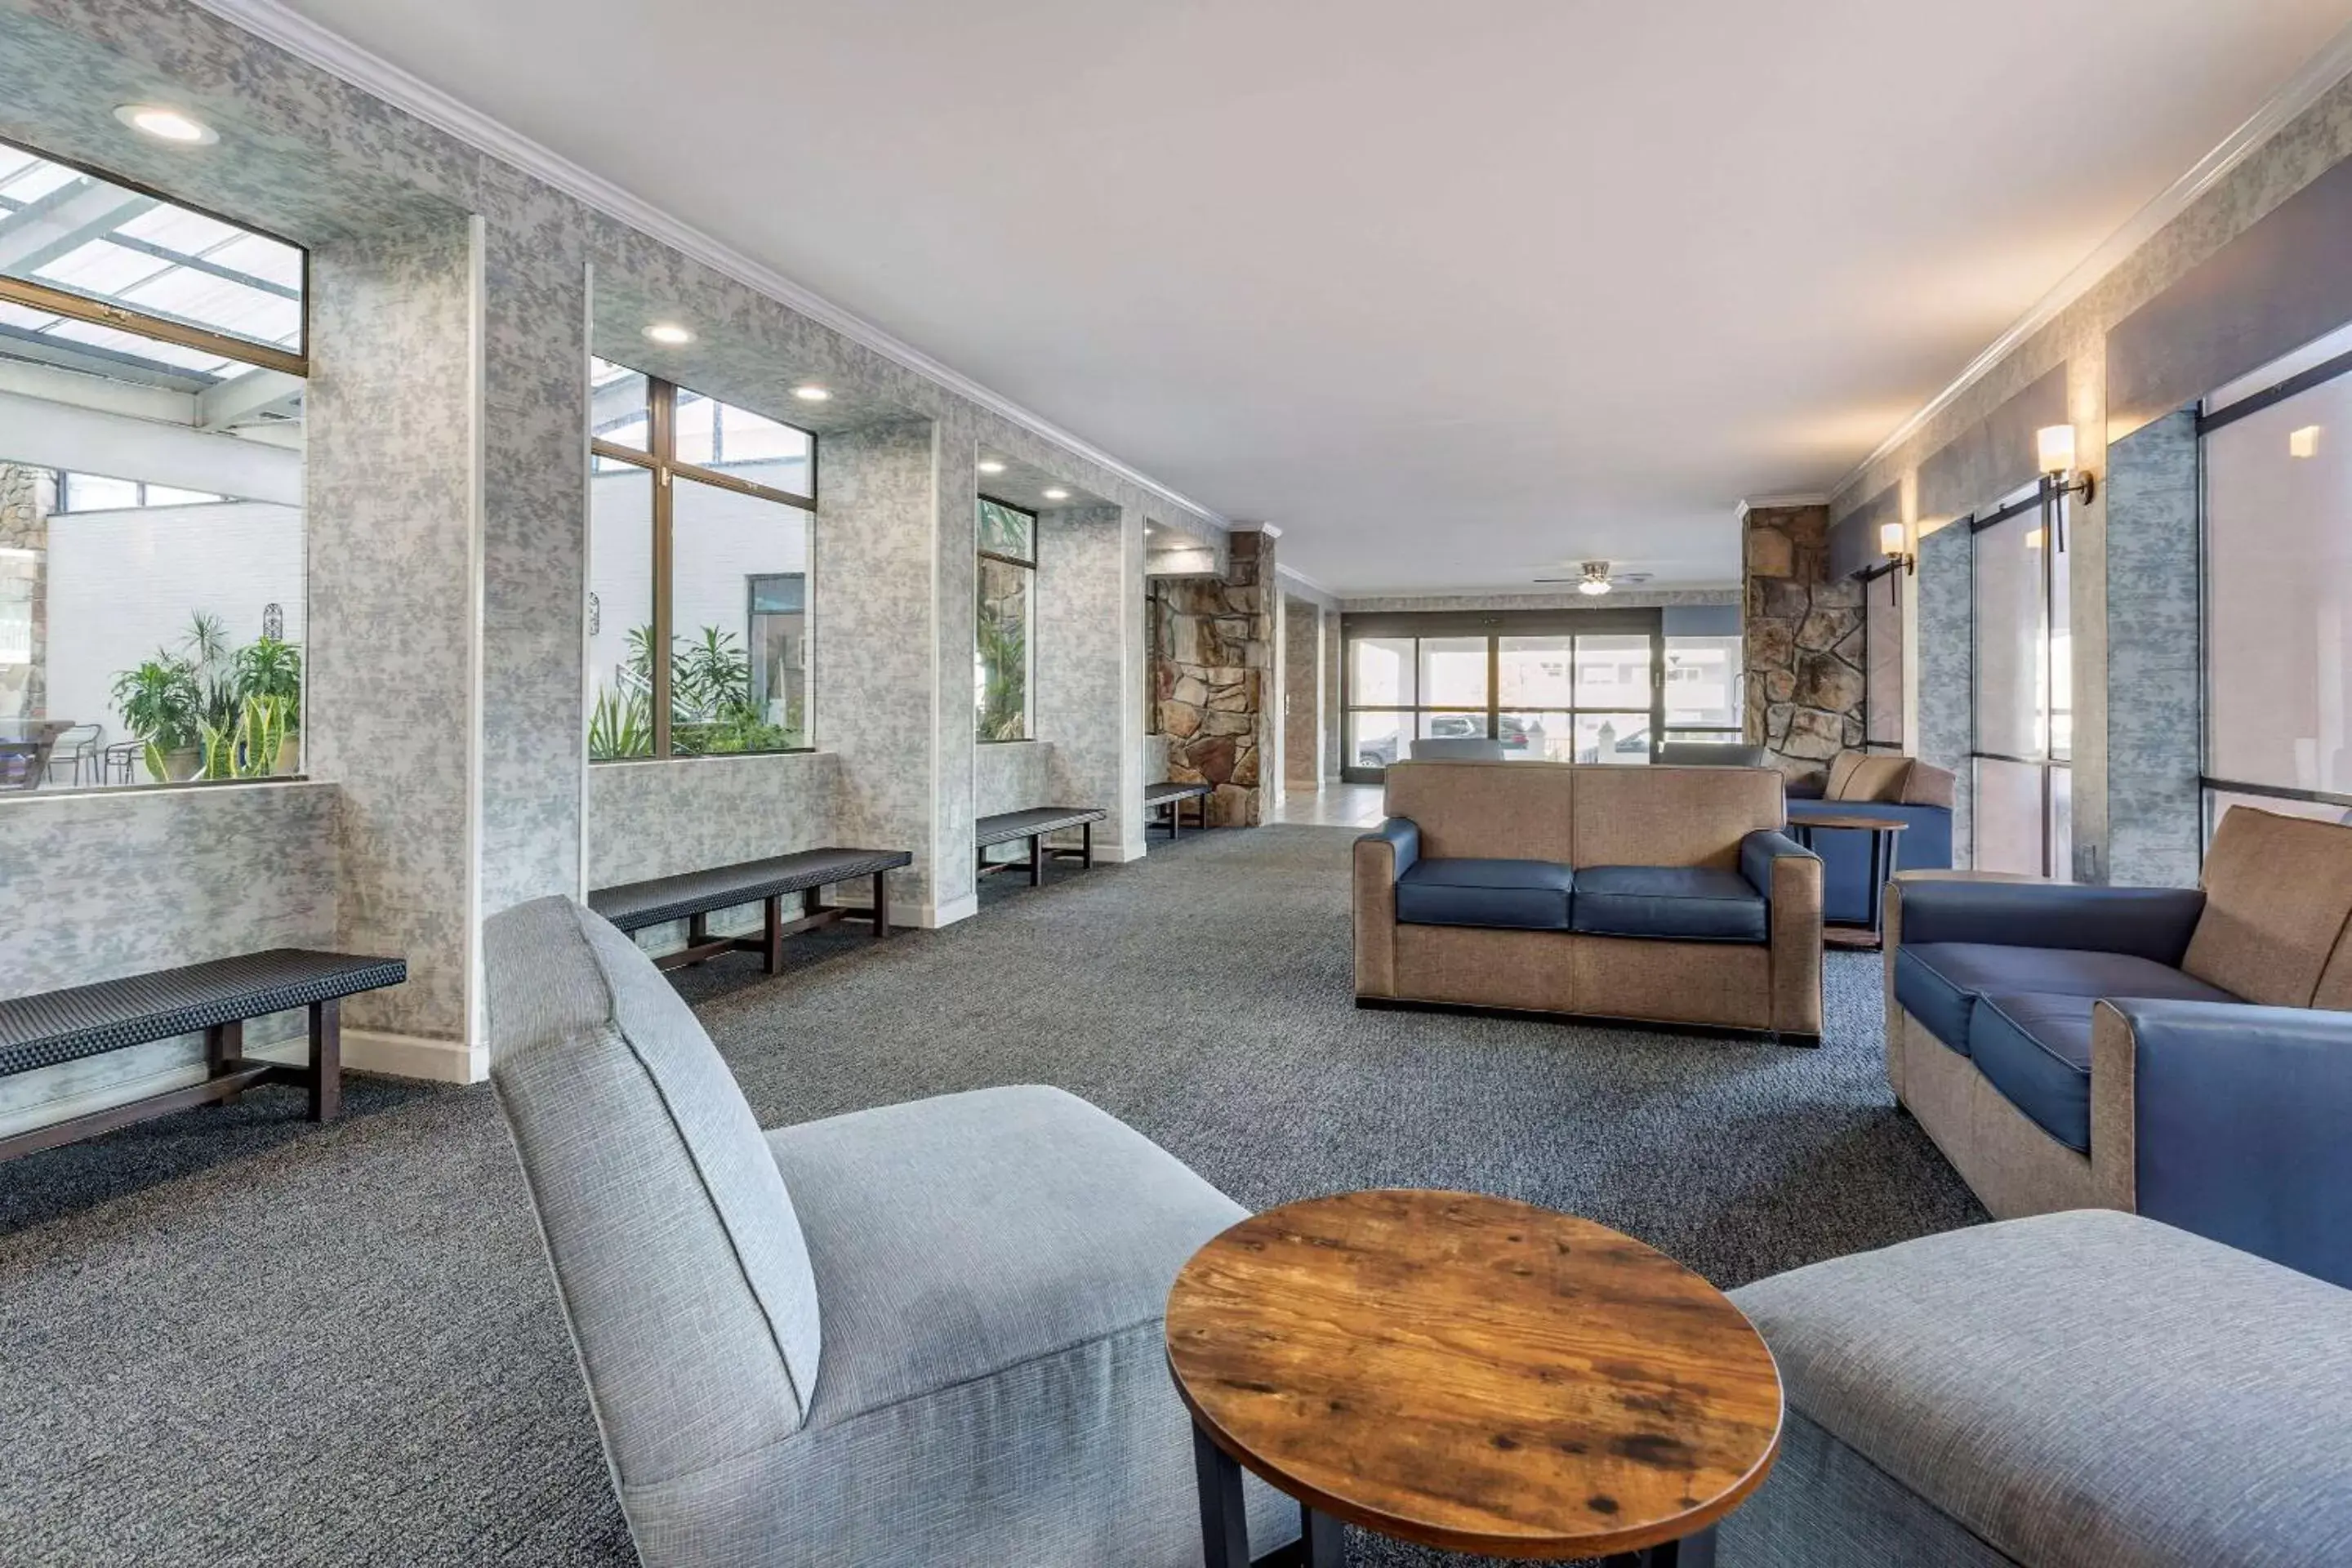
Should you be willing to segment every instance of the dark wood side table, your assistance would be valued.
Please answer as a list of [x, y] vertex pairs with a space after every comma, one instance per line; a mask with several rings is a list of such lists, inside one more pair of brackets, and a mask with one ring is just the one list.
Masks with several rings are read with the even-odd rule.
[[1882, 944], [1885, 887], [1898, 863], [1896, 836], [1910, 825], [1903, 819], [1863, 812], [1850, 812], [1790, 820], [1788, 834], [1805, 848], [1814, 849], [1814, 831], [1822, 829], [1867, 832], [1871, 838], [1867, 899], [1868, 921], [1863, 927], [1824, 925], [1824, 945], [1876, 948]]
[[1180, 1394], [1193, 1415], [1207, 1568], [1244, 1568], [1249, 1562], [1242, 1467], [1302, 1503], [1306, 1564], [1338, 1568], [1343, 1521], [1391, 1537], [1453, 1551], [1539, 1561], [1606, 1556], [1612, 1563], [1695, 1566], [1712, 1560], [1712, 1527], [1761, 1483], [1778, 1450], [1784, 1403], [1773, 1358], [1746, 1317], [1707, 1282], [1642, 1243], [1591, 1222], [1507, 1199], [1462, 1193], [1390, 1190], [1339, 1194], [1286, 1205], [1236, 1224], [1194, 1254], [1175, 1282], [1165, 1316], [1169, 1359]]

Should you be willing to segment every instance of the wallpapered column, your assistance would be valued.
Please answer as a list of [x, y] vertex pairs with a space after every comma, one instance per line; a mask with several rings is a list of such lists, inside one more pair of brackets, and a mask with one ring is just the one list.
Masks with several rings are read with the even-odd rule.
[[[54, 478], [48, 470], [0, 462], [0, 719], [46, 716], [46, 576], [49, 515], [56, 504]], [[13, 647], [22, 625], [26, 640], [21, 659]]]
[[1953, 821], [1953, 864], [1964, 868], [1973, 866], [1973, 770], [1969, 757], [1973, 745], [1972, 666], [1972, 532], [1964, 521], [1920, 536], [1916, 595], [1918, 684], [1916, 756], [1956, 775], [1956, 796]]
[[478, 652], [476, 560], [478, 542], [478, 226], [457, 219], [397, 235], [319, 247], [311, 258], [312, 375], [306, 392], [309, 447], [306, 510], [311, 568], [306, 766], [341, 787], [341, 944], [354, 951], [403, 955], [409, 964], [409, 984], [346, 1003], [348, 1026], [402, 1037], [405, 1046], [470, 1052], [475, 986], [474, 696]]
[[2108, 880], [2117, 885], [2194, 887], [2201, 870], [2200, 645], [2198, 441], [2194, 414], [2183, 411], [2148, 425], [2108, 448], [2105, 493], [2106, 603], [2128, 608], [2106, 623]]
[[1047, 510], [1038, 515], [1035, 662], [1037, 736], [1050, 743], [1050, 790], [1055, 801], [1107, 807], [1112, 815], [1094, 829], [1097, 852], [1115, 860], [1139, 858], [1145, 852], [1139, 746], [1138, 656], [1131, 650], [1137, 609], [1130, 588], [1139, 569], [1129, 563], [1125, 512], [1116, 504]]
[[[940, 510], [935, 427], [930, 421], [908, 419], [825, 434], [815, 547], [818, 588], [812, 625], [815, 743], [840, 757], [835, 828], [845, 845], [913, 850], [915, 865], [891, 876], [895, 918], [907, 924], [932, 919], [943, 856], [962, 856], [964, 847], [942, 842], [932, 813], [940, 769], [934, 719], [934, 567]], [[969, 620], [961, 666], [966, 685], [939, 693], [941, 705], [960, 701], [965, 733], [971, 730]]]
[[1285, 668], [1283, 707], [1286, 783], [1312, 791], [1319, 780], [1321, 614], [1318, 606], [1308, 601], [1286, 595], [1284, 605]]
[[1777, 765], [1793, 778], [1819, 778], [1831, 758], [1864, 742], [1864, 679], [1862, 585], [1852, 580], [1832, 580], [1829, 568], [1828, 509], [1817, 506], [1750, 508], [1745, 519], [1747, 739], [1768, 746]]
[[1264, 818], [1263, 770], [1276, 751], [1272, 737], [1277, 720], [1271, 702], [1274, 658], [1275, 542], [1265, 533], [1236, 531], [1230, 538], [1229, 564], [1223, 577], [1170, 578], [1162, 583], [1161, 655], [1154, 676], [1162, 728], [1169, 739], [1170, 777], [1178, 782], [1207, 782], [1214, 787], [1210, 821], [1220, 826], [1257, 826]]

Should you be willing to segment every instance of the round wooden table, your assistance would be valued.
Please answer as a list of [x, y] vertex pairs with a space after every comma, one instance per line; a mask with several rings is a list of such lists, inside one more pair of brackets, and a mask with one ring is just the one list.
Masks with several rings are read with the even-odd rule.
[[1454, 1192], [1381, 1190], [1318, 1197], [1239, 1222], [1194, 1254], [1173, 1285], [1165, 1318], [1171, 1367], [1194, 1422], [1207, 1568], [1243, 1568], [1250, 1561], [1239, 1466], [1302, 1502], [1310, 1568], [1341, 1563], [1339, 1520], [1427, 1546], [1512, 1558], [1691, 1564], [1706, 1553], [1678, 1554], [1677, 1542], [1702, 1538], [1762, 1481], [1778, 1449], [1784, 1405], [1772, 1355], [1740, 1311], [1707, 1282], [1642, 1243], [1591, 1222], [1507, 1199]]

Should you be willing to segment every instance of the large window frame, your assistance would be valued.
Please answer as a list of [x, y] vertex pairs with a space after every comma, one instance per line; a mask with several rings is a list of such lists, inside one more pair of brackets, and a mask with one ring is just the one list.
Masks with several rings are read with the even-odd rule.
[[[1648, 762], [1654, 762], [1666, 731], [1666, 641], [1664, 611], [1655, 607], [1618, 608], [1493, 612], [1397, 612], [1345, 614], [1341, 624], [1341, 778], [1352, 784], [1379, 784], [1384, 780], [1386, 768], [1361, 766], [1354, 750], [1355, 720], [1360, 713], [1397, 714], [1403, 721], [1399, 759], [1407, 753], [1425, 715], [1476, 720], [1483, 737], [1496, 737], [1502, 714], [1501, 642], [1507, 637], [1645, 637], [1649, 641], [1649, 704], [1644, 708], [1579, 703], [1572, 668], [1567, 713], [1571, 732], [1580, 718], [1638, 718], [1650, 736]], [[1482, 706], [1422, 703], [1418, 688], [1421, 642], [1482, 637], [1486, 641], [1486, 703]], [[1357, 696], [1354, 644], [1366, 639], [1413, 640], [1414, 700], [1404, 704], [1359, 702]], [[1677, 726], [1675, 733], [1713, 731], [1714, 727]]]
[[[593, 760], [600, 762], [669, 761], [698, 757], [705, 753], [674, 751], [672, 693], [673, 605], [674, 479], [683, 479], [814, 514], [818, 507], [814, 495], [802, 495], [750, 480], [726, 471], [680, 460], [677, 456], [677, 407], [681, 389], [707, 398], [710, 395], [641, 371], [646, 386], [646, 444], [642, 449], [591, 436], [592, 457], [634, 467], [651, 475], [653, 657], [649, 658], [651, 751], [646, 753]], [[802, 435], [808, 441], [811, 489], [817, 489], [820, 442], [814, 432], [759, 414]], [[814, 751], [814, 743], [726, 754], [791, 754]], [[814, 724], [803, 721], [803, 742], [814, 742]], [[813, 577], [814, 547], [813, 537], [804, 567]]]
[[[976, 548], [975, 598], [975, 665], [977, 677], [974, 718], [975, 743], [984, 745], [1025, 743], [1036, 740], [1035, 634], [1037, 622], [1037, 563], [1039, 552], [1039, 513], [1034, 510], [983, 492], [978, 496], [975, 508], [977, 538], [984, 542], [987, 531], [977, 523], [981, 509], [993, 507], [1028, 520], [1029, 553], [1025, 558], [981, 545]], [[1021, 734], [998, 736], [986, 733], [986, 669], [977, 646], [986, 605], [987, 563], [1024, 573]]]
[[[1976, 580], [1984, 561], [1979, 552], [1971, 551], [1969, 628], [1970, 641], [1970, 729], [1969, 760], [1975, 800], [1985, 800], [1985, 765], [2030, 767], [2038, 770], [2041, 876], [2062, 881], [2072, 880], [2071, 831], [2072, 765], [2071, 739], [2062, 751], [2056, 732], [2061, 714], [2067, 715], [2071, 737], [2071, 707], [2060, 708], [2059, 614], [2067, 605], [2058, 567], [2068, 551], [2068, 499], [2066, 489], [2046, 476], [2037, 479], [2032, 488], [1990, 511], [1967, 520], [1972, 535], [1979, 535], [2033, 515], [2040, 533], [2040, 587], [2041, 710], [2045, 721], [2035, 755], [1990, 750], [1982, 744], [1982, 715], [1979, 709], [1984, 642], [1977, 611]], [[2071, 660], [2071, 637], [2064, 654]], [[2071, 668], [2064, 674], [2071, 691]]]
[[[2352, 352], [2337, 353], [2285, 375], [2266, 387], [2230, 397], [2224, 404], [2209, 397], [2198, 405], [2195, 428], [2198, 440], [2198, 605], [2199, 759], [2202, 830], [2200, 846], [2209, 845], [2231, 796], [2249, 797], [2284, 807], [2324, 808], [2293, 815], [2337, 815], [2338, 820], [2352, 820], [2352, 793], [2291, 786], [2219, 775], [2213, 772], [2214, 706], [2212, 696], [2213, 607], [2211, 513], [2206, 439], [2215, 432], [2352, 374]], [[2315, 350], [2323, 352], [2330, 337], [2340, 342], [2347, 329], [2340, 329], [2286, 359], [2290, 363]]]

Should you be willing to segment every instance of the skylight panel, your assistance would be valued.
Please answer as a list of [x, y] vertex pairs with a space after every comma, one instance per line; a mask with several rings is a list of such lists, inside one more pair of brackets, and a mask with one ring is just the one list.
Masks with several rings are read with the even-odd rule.
[[168, 205], [158, 205], [121, 224], [115, 232], [142, 239], [187, 256], [198, 256], [242, 237], [244, 231], [204, 215]]
[[34, 275], [37, 279], [88, 295], [113, 298], [173, 267], [172, 263], [101, 240], [92, 240], [39, 268]]
[[36, 158], [24, 169], [0, 184], [0, 195], [18, 204], [29, 204], [84, 178], [79, 172]]
[[221, 245], [203, 252], [204, 258], [215, 265], [289, 289], [299, 290], [303, 282], [302, 256], [297, 248], [258, 235], [236, 235]]
[[236, 363], [209, 353], [80, 321], [60, 320], [42, 334], [47, 337], [101, 348], [134, 359], [215, 376], [232, 372]]

